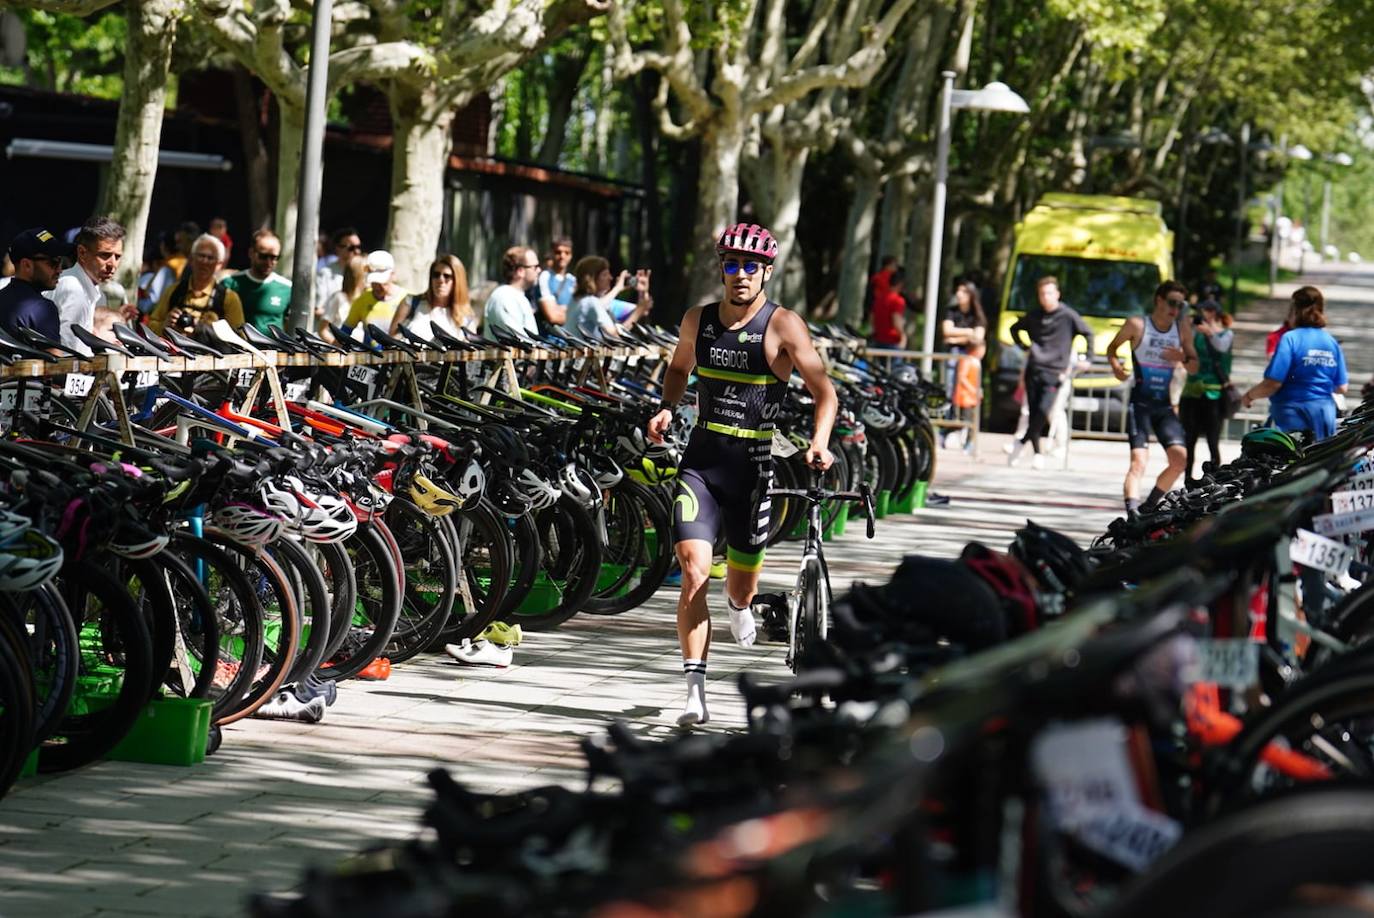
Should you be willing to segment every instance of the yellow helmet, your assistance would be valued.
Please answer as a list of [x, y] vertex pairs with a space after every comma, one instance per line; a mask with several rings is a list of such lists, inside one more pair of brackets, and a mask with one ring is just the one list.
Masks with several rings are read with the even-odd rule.
[[450, 513], [462, 506], [462, 499], [436, 483], [421, 472], [416, 472], [409, 481], [408, 493], [414, 504], [431, 516], [440, 517]]

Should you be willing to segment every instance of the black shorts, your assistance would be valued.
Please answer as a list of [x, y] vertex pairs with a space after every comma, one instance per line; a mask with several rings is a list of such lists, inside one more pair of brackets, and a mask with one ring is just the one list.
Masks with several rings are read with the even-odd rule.
[[1164, 403], [1150, 403], [1129, 401], [1127, 405], [1126, 428], [1131, 449], [1146, 449], [1152, 436], [1164, 447], [1185, 445], [1185, 432], [1181, 421], [1171, 405]]
[[771, 501], [767, 493], [772, 481], [772, 463], [768, 451], [771, 441], [753, 441], [697, 428], [693, 432], [679, 469], [673, 512], [674, 543], [698, 538], [711, 544], [723, 530], [727, 546], [728, 567], [749, 571], [761, 570], [771, 515]]

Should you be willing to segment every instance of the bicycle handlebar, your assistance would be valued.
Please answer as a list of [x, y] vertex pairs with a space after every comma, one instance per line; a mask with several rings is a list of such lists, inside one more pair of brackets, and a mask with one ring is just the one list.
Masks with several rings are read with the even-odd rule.
[[876, 534], [876, 519], [871, 487], [866, 483], [861, 486], [859, 491], [837, 491], [820, 488], [821, 473], [813, 468], [811, 478], [811, 486], [806, 489], [780, 489], [770, 488], [767, 494], [771, 497], [789, 497], [807, 501], [809, 503], [818, 503], [833, 500], [863, 503], [866, 520], [866, 534], [868, 539], [873, 539]]

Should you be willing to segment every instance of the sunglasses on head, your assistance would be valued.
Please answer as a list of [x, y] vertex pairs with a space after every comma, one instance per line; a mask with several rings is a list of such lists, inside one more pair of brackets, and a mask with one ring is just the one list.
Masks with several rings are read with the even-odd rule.
[[741, 261], [734, 259], [722, 260], [722, 269], [726, 275], [737, 275], [742, 268], [745, 274], [751, 276], [757, 273], [763, 265], [757, 261]]

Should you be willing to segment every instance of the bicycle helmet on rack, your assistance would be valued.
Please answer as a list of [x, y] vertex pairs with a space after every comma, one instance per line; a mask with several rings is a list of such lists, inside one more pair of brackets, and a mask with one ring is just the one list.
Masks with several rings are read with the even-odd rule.
[[579, 464], [587, 468], [596, 483], [597, 487], [603, 490], [611, 489], [618, 485], [624, 476], [624, 472], [615, 461], [608, 456], [595, 452], [586, 452], [578, 455]]
[[503, 515], [509, 518], [517, 518], [530, 512], [532, 508], [532, 502], [515, 487], [514, 483], [508, 480], [499, 481], [489, 478], [487, 484], [486, 495], [494, 507]]
[[300, 530], [305, 508], [292, 488], [272, 478], [263, 480], [259, 488], [258, 495], [267, 510], [280, 517], [285, 525], [294, 531]]
[[147, 559], [155, 556], [164, 550], [170, 542], [170, 536], [165, 533], [157, 533], [129, 520], [122, 520], [116, 534], [108, 543], [109, 550], [122, 557], [133, 560]]
[[357, 530], [358, 518], [345, 500], [334, 494], [325, 493], [301, 492], [300, 497], [303, 504], [307, 504], [307, 512], [302, 520], [301, 535], [309, 541], [320, 543], [341, 542], [352, 536]]
[[448, 477], [461, 501], [463, 509], [472, 509], [481, 499], [486, 483], [486, 474], [481, 465], [476, 459], [469, 459], [464, 463], [455, 467]]
[[407, 493], [416, 506], [431, 516], [440, 517], [459, 509], [462, 504], [461, 498], [435, 482], [422, 472], [416, 471], [410, 478], [407, 489]]
[[26, 516], [7, 509], [0, 509], [0, 549], [21, 540], [26, 532], [32, 527], [32, 521]]
[[593, 506], [600, 497], [599, 488], [589, 487], [587, 482], [580, 477], [576, 465], [570, 462], [564, 464], [557, 474], [557, 485], [561, 493], [584, 506]]
[[523, 468], [511, 482], [516, 489], [529, 500], [532, 509], [536, 512], [552, 507], [558, 500], [561, 494], [559, 489], [529, 468]]
[[280, 517], [261, 508], [242, 501], [234, 501], [217, 508], [211, 513], [208, 521], [213, 528], [232, 540], [251, 547], [264, 546], [280, 538], [284, 530], [284, 521]]
[[638, 468], [630, 470], [632, 477], [644, 484], [660, 484], [676, 477], [681, 457], [675, 448], [666, 444], [651, 444], [641, 457]]
[[865, 425], [877, 431], [887, 431], [897, 427], [899, 420], [898, 415], [881, 403], [870, 402], [862, 409], [862, 419]]
[[1292, 437], [1287, 433], [1275, 428], [1261, 428], [1249, 432], [1243, 436], [1241, 443], [1241, 454], [1248, 458], [1267, 458], [1290, 462], [1301, 458], [1302, 451]]
[[728, 227], [719, 236], [716, 248], [719, 256], [730, 254], [750, 256], [771, 263], [777, 256], [779, 249], [778, 242], [767, 229], [757, 224], [741, 222]]
[[1071, 592], [1082, 579], [1092, 572], [1092, 564], [1086, 552], [1069, 537], [1028, 520], [1024, 527], [1017, 530], [1008, 552], [1035, 575], [1036, 579], [1047, 589], [1062, 594]]
[[0, 591], [15, 592], [35, 589], [46, 583], [57, 574], [63, 564], [64, 556], [60, 543], [33, 529], [28, 529], [13, 543], [0, 550]]
[[920, 381], [920, 377], [916, 368], [909, 364], [902, 364], [895, 367], [891, 370], [890, 375], [893, 381], [900, 385], [907, 386], [916, 386]]

